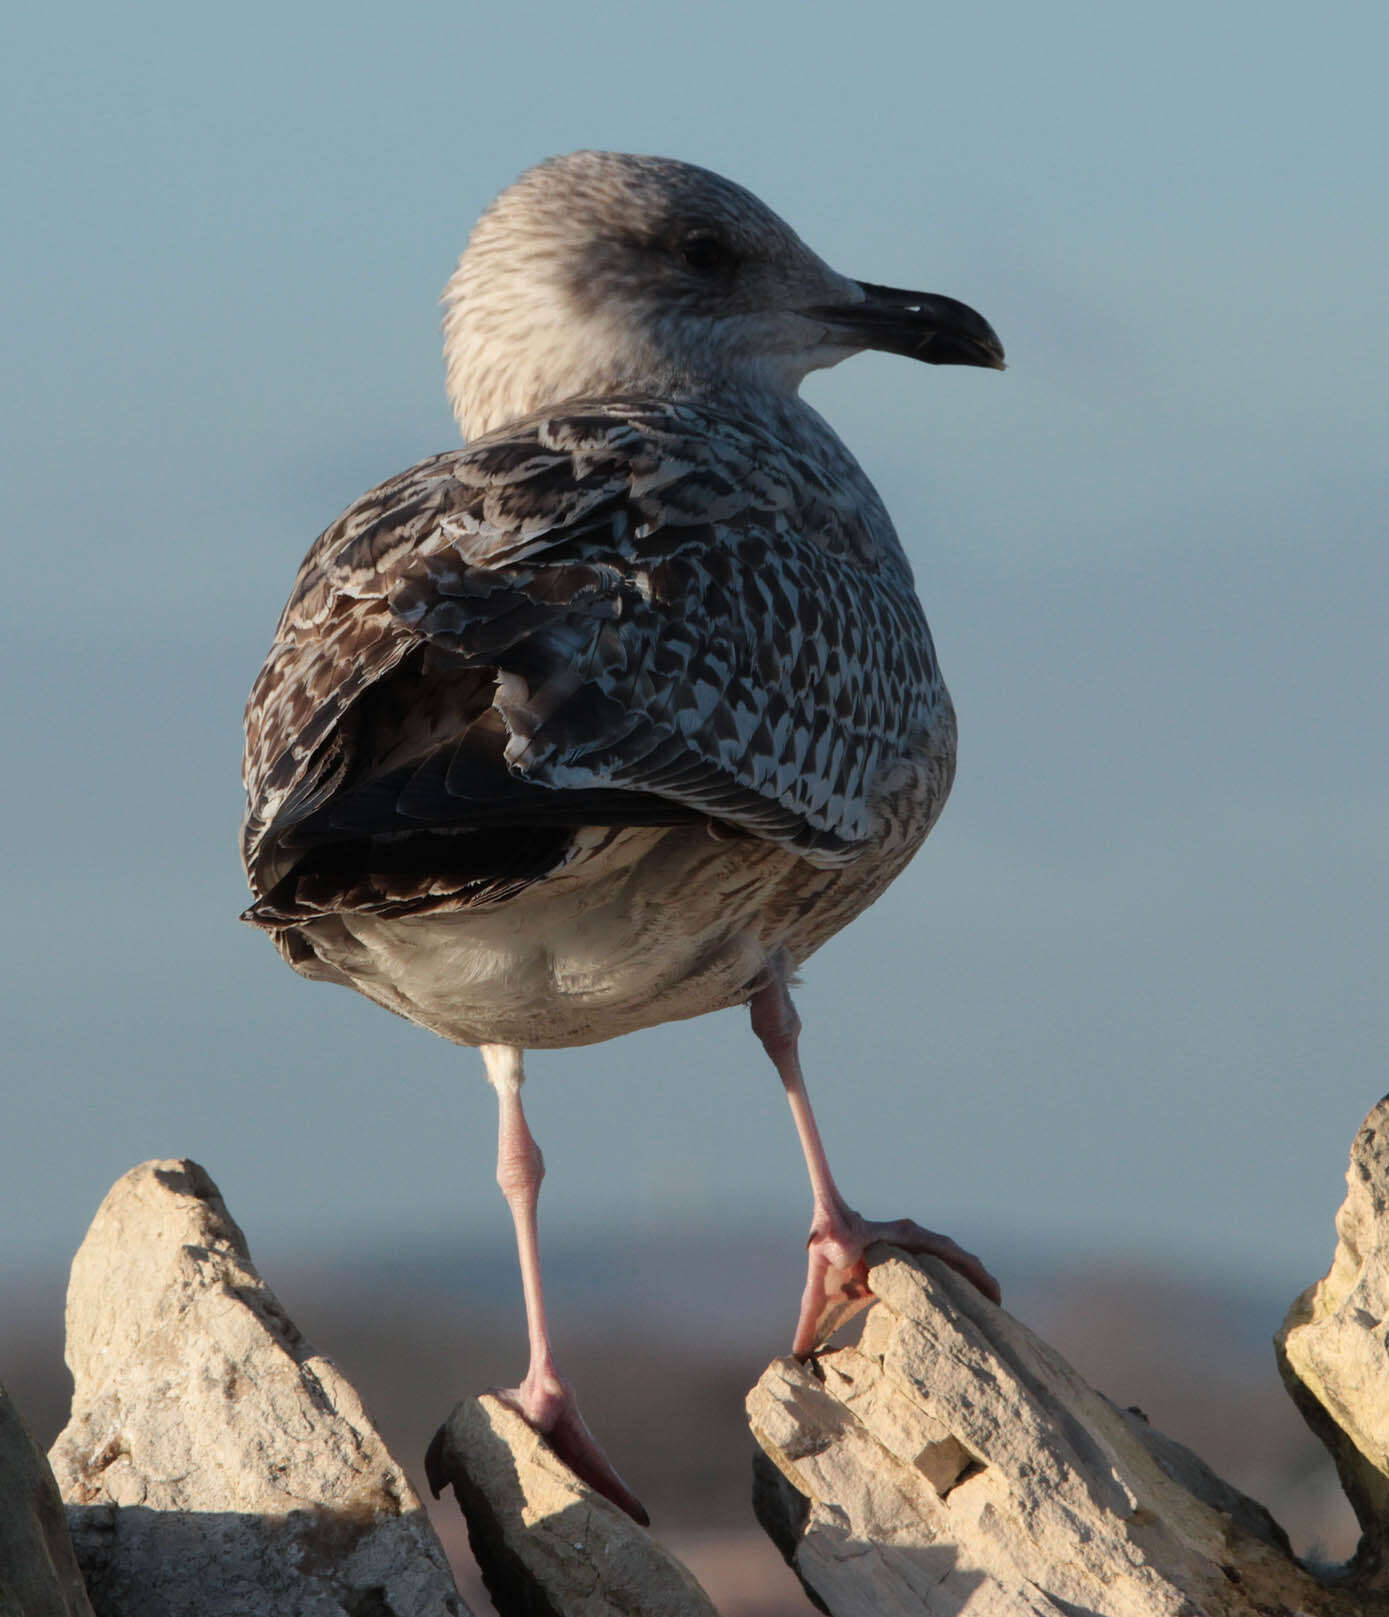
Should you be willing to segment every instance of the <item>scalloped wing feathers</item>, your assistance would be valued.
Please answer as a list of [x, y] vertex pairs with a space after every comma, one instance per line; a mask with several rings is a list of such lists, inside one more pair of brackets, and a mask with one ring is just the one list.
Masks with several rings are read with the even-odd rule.
[[[320, 537], [306, 559], [247, 707], [245, 858], [258, 894], [265, 891], [278, 838], [382, 782], [416, 781], [416, 814], [431, 816], [422, 780], [464, 770], [463, 734], [489, 711], [503, 724], [505, 770], [535, 808], [539, 793], [573, 794], [576, 816], [607, 794], [659, 799], [673, 819], [702, 814], [830, 865], [854, 858], [871, 838], [873, 780], [905, 757], [943, 695], [928, 630], [888, 516], [854, 460], [827, 432], [823, 456], [694, 404], [609, 400], [545, 413], [415, 467], [366, 494]], [[389, 710], [415, 741], [383, 733], [380, 702], [395, 680], [410, 688]]]

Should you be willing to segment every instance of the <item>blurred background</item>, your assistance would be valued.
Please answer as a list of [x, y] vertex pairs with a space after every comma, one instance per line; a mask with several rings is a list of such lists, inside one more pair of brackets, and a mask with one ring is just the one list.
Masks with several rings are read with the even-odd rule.
[[[1326, 1270], [1350, 1137], [1384, 1086], [1386, 454], [1382, 67], [1389, 31], [1382, 7], [1024, 5], [620, 4], [247, 4], [229, 11], [170, 4], [30, 8], [12, 22], [5, 59], [5, 492], [6, 1000], [0, 1134], [0, 1371], [45, 1442], [62, 1422], [61, 1297], [66, 1264], [109, 1182], [140, 1159], [188, 1154], [210, 1168], [291, 1315], [352, 1373], [410, 1464], [458, 1394], [520, 1375], [525, 1348], [507, 1212], [493, 1184], [494, 1106], [477, 1061], [343, 991], [302, 982], [237, 918], [240, 710], [300, 558], [315, 534], [368, 485], [455, 441], [442, 390], [435, 300], [477, 212], [541, 156], [588, 145], [683, 156], [748, 184], [846, 274], [960, 296], [988, 316], [1009, 349], [1005, 376], [862, 356], [806, 387], [877, 480], [912, 558], [961, 719], [960, 773], [950, 806], [919, 860], [871, 912], [811, 962], [800, 994], [809, 1080], [839, 1179], [870, 1216], [913, 1215], [982, 1251], [1019, 1315], [1284, 1516], [1302, 1547], [1349, 1548], [1347, 1516], [1278, 1388], [1267, 1340], [1294, 1294]], [[541, 1212], [557, 1345], [610, 1452], [732, 1614], [805, 1609], [749, 1520], [741, 1393], [790, 1338], [810, 1196], [780, 1088], [739, 1012], [529, 1061], [528, 1111], [550, 1166]]]

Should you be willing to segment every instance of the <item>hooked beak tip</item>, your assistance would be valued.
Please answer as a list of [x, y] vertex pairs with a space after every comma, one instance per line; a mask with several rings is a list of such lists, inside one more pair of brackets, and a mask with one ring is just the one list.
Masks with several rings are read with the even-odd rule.
[[970, 306], [944, 295], [903, 290], [858, 282], [864, 294], [862, 302], [807, 310], [855, 346], [894, 353], [933, 364], [950, 364], [1005, 370], [1004, 348], [989, 323]]

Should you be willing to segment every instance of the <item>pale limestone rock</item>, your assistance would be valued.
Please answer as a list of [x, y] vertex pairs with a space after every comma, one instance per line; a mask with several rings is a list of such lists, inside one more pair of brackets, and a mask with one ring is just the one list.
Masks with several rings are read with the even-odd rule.
[[187, 1160], [145, 1163], [119, 1180], [103, 1203], [73, 1264], [67, 1311], [67, 1358], [75, 1383], [72, 1417], [50, 1455], [68, 1511], [78, 1556], [98, 1617], [440, 1617], [464, 1611], [438, 1541], [405, 1475], [389, 1455], [352, 1386], [306, 1343], [250, 1263], [246, 1242], [205, 1171]]
[[72, 1547], [62, 1501], [50, 1469], [4, 1387], [0, 1384], [0, 1617], [93, 1617]]
[[557, 1617], [717, 1617], [716, 1610], [687, 1569], [627, 1515], [581, 1482], [514, 1410], [491, 1395], [460, 1402], [436, 1438], [429, 1457], [430, 1480], [437, 1493], [450, 1483], [467, 1519], [470, 1542], [498, 1611], [553, 1614]]
[[1367, 1587], [1389, 1589], [1389, 1355], [1389, 1100], [1388, 1096], [1371, 1110], [1353, 1144], [1347, 1176], [1348, 1194], [1335, 1220], [1339, 1241], [1328, 1275], [1294, 1300], [1276, 1341], [1283, 1378], [1305, 1419], [1333, 1455], [1347, 1495], [1360, 1521], [1362, 1537], [1353, 1566]]
[[968, 1612], [970, 1617], [1068, 1613], [1077, 1617], [1240, 1617], [1363, 1611], [1348, 1595], [1328, 1592], [1291, 1560], [1282, 1534], [1263, 1509], [1220, 1481], [1193, 1455], [1089, 1388], [1055, 1352], [943, 1265], [877, 1247], [871, 1253], [874, 1306], [859, 1345], [825, 1353], [811, 1363], [775, 1361], [748, 1398], [752, 1431], [777, 1469], [763, 1466], [758, 1513], [808, 1588], [834, 1617]]

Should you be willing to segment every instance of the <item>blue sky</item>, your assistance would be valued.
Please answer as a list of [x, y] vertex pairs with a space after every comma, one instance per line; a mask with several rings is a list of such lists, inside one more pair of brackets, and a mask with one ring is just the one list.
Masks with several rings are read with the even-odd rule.
[[[493, 1182], [493, 1107], [476, 1060], [342, 992], [298, 980], [238, 914], [239, 710], [307, 543], [361, 489], [450, 443], [434, 302], [477, 211], [530, 162], [580, 145], [662, 152], [713, 166], [758, 191], [846, 274], [961, 296], [992, 320], [1010, 352], [1005, 376], [863, 356], [808, 387], [879, 483], [912, 558], [962, 724], [957, 791], [923, 854], [885, 900], [810, 964], [801, 998], [811, 1088], [845, 1193], [872, 1216], [913, 1215], [993, 1254], [1027, 1242], [1142, 1253], [1296, 1290], [1325, 1268], [1350, 1134], [1385, 1086], [1385, 431], [1384, 12], [1380, 7], [976, 5], [972, 8], [753, 3], [694, 7], [469, 5], [56, 8], [15, 18], [6, 51], [6, 351], [8, 887], [0, 1196], [10, 1260], [60, 1262], [113, 1177], [147, 1156], [193, 1154], [217, 1177], [260, 1253], [358, 1249], [456, 1229], [460, 1240], [504, 1238], [510, 1226]], [[738, 1012], [533, 1060], [527, 1102], [551, 1169], [541, 1219], [612, 1234], [666, 1220], [771, 1220], [795, 1265], [809, 1200], [781, 1091]]]

